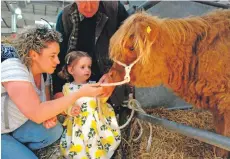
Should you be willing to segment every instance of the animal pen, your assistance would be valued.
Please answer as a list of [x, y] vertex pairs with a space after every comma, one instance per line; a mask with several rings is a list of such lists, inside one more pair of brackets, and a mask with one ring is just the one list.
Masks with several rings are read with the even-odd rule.
[[[173, 106], [167, 109], [157, 108], [155, 110], [151, 109], [145, 109], [146, 113], [142, 110], [138, 109], [139, 106], [135, 106], [136, 110], [134, 117], [139, 120], [139, 118], [142, 122], [148, 122], [161, 127], [154, 127], [154, 129], [158, 129], [162, 132], [153, 131], [156, 133], [160, 133], [167, 134], [167, 129], [171, 134], [171, 131], [188, 137], [186, 140], [189, 141], [188, 138], [192, 138], [211, 145], [224, 149], [230, 152], [230, 138], [215, 133], [209, 130], [213, 129], [209, 127], [206, 131], [208, 123], [210, 126], [212, 123], [208, 122], [201, 127], [202, 123], [192, 124], [196, 122], [195, 118], [199, 116], [199, 113], [203, 113], [202, 115], [207, 117], [206, 120], [212, 120], [211, 115], [207, 112], [203, 112], [194, 109], [190, 106], [184, 106], [176, 107], [178, 106]], [[174, 149], [165, 150], [165, 152], [156, 152], [151, 153], [149, 149], [150, 142], [154, 143], [154, 139], [160, 138], [171, 138], [175, 137], [175, 140], [177, 140], [176, 136], [171, 135], [173, 134], [162, 136], [154, 137], [152, 128], [145, 127], [148, 132], [144, 134], [141, 126], [138, 127], [132, 126], [139, 130], [145, 135], [148, 136], [150, 131], [150, 136], [149, 140], [145, 139], [144, 138], [145, 142], [143, 143], [138, 142], [139, 145], [132, 147], [132, 155], [128, 155], [123, 151], [127, 151], [127, 144], [123, 149], [122, 147], [123, 152], [121, 152], [120, 157], [123, 158], [140, 158], [194, 158], [214, 158], [215, 156], [214, 154], [210, 155], [204, 153], [199, 155], [194, 155], [194, 153], [190, 156], [183, 156], [182, 152], [182, 156], [174, 154], [178, 147], [182, 147], [174, 143], [171, 145], [175, 146]], [[136, 10], [145, 10], [149, 9], [161, 1], [149, 1], [144, 3], [139, 6], [135, 6], [129, 9], [129, 14], [133, 14]], [[220, 4], [215, 2], [197, 1], [193, 1], [196, 3], [212, 6], [219, 8], [225, 9], [229, 9], [229, 5]], [[183, 147], [178, 151], [190, 151]], [[153, 146], [153, 149], [158, 147], [161, 143], [158, 143]], [[167, 149], [167, 143], [162, 147]], [[195, 147], [192, 146], [190, 148], [192, 152]], [[161, 139], [160, 142], [165, 142], [166, 140]], [[139, 153], [133, 151], [141, 151]], [[132, 146], [129, 143], [128, 147]], [[181, 121], [180, 118], [184, 118]], [[189, 144], [188, 142], [183, 144]], [[199, 147], [199, 144], [195, 145]], [[131, 138], [129, 141], [132, 142]], [[165, 129], [163, 131], [162, 127]], [[135, 132], [135, 130], [131, 129]], [[178, 116], [179, 118], [175, 117]], [[212, 149], [209, 150], [212, 151]]]

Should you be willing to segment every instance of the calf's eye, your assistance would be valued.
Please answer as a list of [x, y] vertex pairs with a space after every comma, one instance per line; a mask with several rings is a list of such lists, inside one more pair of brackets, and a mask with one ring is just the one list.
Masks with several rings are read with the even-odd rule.
[[134, 51], [134, 47], [130, 47], [129, 49], [130, 51]]

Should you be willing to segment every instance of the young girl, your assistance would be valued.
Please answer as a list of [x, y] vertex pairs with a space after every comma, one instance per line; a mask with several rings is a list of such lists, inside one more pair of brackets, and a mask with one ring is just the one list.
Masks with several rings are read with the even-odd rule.
[[[68, 110], [65, 111], [67, 117], [64, 123], [67, 128], [64, 132], [62, 136], [60, 145], [62, 154], [64, 156], [67, 158], [82, 159], [110, 159], [116, 149], [119, 145], [121, 140], [117, 122], [113, 108], [109, 104], [105, 103], [107, 99], [100, 99], [89, 97], [83, 97], [75, 102], [75, 105], [70, 106]], [[81, 51], [75, 51], [68, 53], [65, 59], [66, 64], [63, 69], [58, 75], [70, 81], [72, 77], [73, 82], [67, 83], [63, 87], [63, 92], [64, 96], [79, 90], [81, 86], [87, 83], [93, 83], [88, 81], [91, 75], [91, 70], [92, 60], [90, 56], [86, 53]], [[96, 104], [100, 101], [100, 107]], [[73, 116], [77, 114], [77, 116]]]

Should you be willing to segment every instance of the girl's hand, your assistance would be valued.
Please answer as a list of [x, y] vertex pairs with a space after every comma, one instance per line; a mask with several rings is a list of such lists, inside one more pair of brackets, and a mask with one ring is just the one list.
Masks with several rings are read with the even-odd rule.
[[94, 97], [103, 95], [104, 92], [102, 86], [101, 88], [100, 83], [95, 83], [97, 84], [86, 84], [82, 86], [79, 90], [79, 93], [80, 91], [82, 97]]
[[47, 120], [44, 122], [43, 121], [43, 126], [47, 129], [49, 129], [56, 126], [57, 122], [57, 117], [56, 116], [52, 118]]
[[74, 105], [71, 110], [70, 114], [72, 115], [70, 116], [78, 116], [80, 113], [80, 106], [76, 105]]

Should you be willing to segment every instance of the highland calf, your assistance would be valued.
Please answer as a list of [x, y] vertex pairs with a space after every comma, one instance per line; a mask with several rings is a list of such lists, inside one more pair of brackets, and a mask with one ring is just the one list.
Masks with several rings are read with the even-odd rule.
[[[110, 59], [119, 61], [128, 65], [140, 57], [140, 60], [134, 66], [131, 71], [131, 84], [137, 87], [150, 87], [162, 84], [171, 89], [186, 101], [193, 104], [197, 107], [208, 109], [213, 113], [216, 132], [226, 136], [230, 137], [230, 10], [218, 10], [203, 16], [175, 19], [162, 19], [147, 14], [143, 12], [137, 13], [129, 17], [114, 35], [110, 42]], [[116, 63], [113, 66], [110, 70], [110, 75], [116, 82], [124, 79], [124, 68]], [[222, 149], [216, 148], [216, 155], [227, 158], [228, 152]]]

